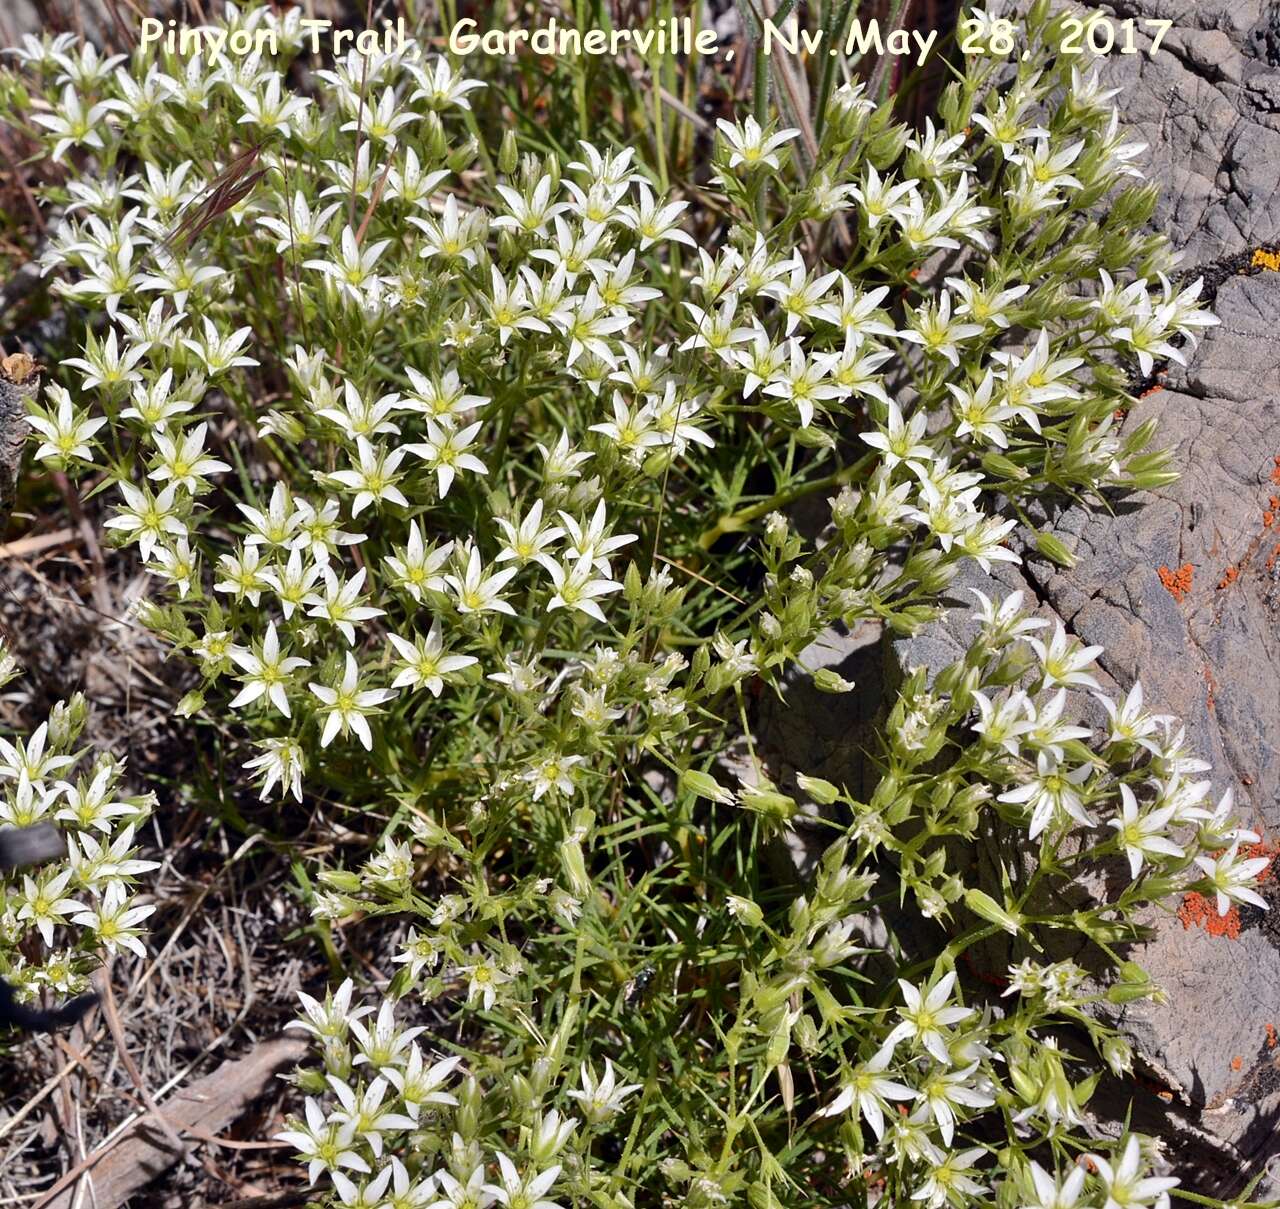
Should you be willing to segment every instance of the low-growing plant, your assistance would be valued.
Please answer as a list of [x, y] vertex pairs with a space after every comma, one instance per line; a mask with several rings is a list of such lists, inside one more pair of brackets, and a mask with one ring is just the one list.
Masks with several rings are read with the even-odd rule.
[[[1035, 4], [1012, 65], [974, 58], [920, 133], [849, 81], [833, 90], [816, 138], [756, 114], [718, 126], [710, 184], [673, 201], [631, 149], [583, 142], [574, 157], [522, 153], [519, 129], [481, 125], [470, 105], [482, 83], [421, 50], [308, 64], [293, 11], [227, 9], [231, 26], [277, 30], [279, 53], [220, 59], [101, 58], [88, 45], [29, 40], [0, 86], [15, 125], [65, 169], [42, 193], [54, 217], [41, 261], [85, 337], [34, 415], [39, 458], [113, 501], [107, 527], [163, 585], [139, 616], [201, 669], [183, 712], [232, 718], [251, 744], [242, 768], [267, 803], [258, 825], [283, 833], [290, 797], [337, 816], [381, 820], [376, 850], [350, 867], [297, 865], [320, 932], [336, 922], [394, 916], [408, 923], [386, 983], [303, 1000], [319, 1063], [298, 1073], [306, 1107], [288, 1132], [323, 1203], [348, 1206], [771, 1205], [1157, 1205], [1177, 1182], [1152, 1173], [1159, 1140], [1090, 1135], [1086, 1107], [1100, 1078], [1129, 1071], [1130, 1051], [1098, 1007], [1161, 993], [1124, 953], [1159, 908], [1187, 889], [1258, 902], [1229, 792], [1215, 808], [1175, 719], [1149, 713], [1137, 688], [1114, 702], [1090, 672], [1098, 651], [1024, 613], [1020, 598], [979, 599], [976, 630], [956, 664], [912, 673], [887, 709], [870, 800], [813, 777], [781, 789], [756, 751], [752, 696], [775, 691], [822, 630], [873, 621], [906, 633], [931, 620], [963, 563], [1016, 562], [1015, 529], [1051, 559], [1071, 561], [1060, 540], [1030, 523], [1032, 502], [1157, 487], [1173, 477], [1150, 424], [1121, 428], [1131, 374], [1183, 352], [1208, 323], [1197, 283], [1174, 286], [1168, 242], [1142, 229], [1155, 201], [1098, 77], [1052, 53], [1054, 17]], [[780, 876], [769, 854], [789, 831], [821, 849], [813, 874]], [[455, 1028], [430, 1040], [395, 1018], [423, 1000], [447, 1009]], [[971, 973], [1007, 937], [1006, 994]], [[1091, 689], [1111, 720], [1102, 731], [1076, 723]]]
[[[86, 700], [79, 693], [58, 704], [28, 737], [0, 738], [0, 831], [53, 823], [65, 834], [66, 857], [19, 870], [0, 866], [0, 974], [22, 1002], [36, 1002], [47, 992], [55, 1001], [86, 991], [89, 977], [107, 959], [126, 952], [145, 955], [141, 925], [155, 910], [154, 905], [140, 905], [134, 900], [139, 876], [159, 866], [141, 857], [137, 834], [156, 808], [154, 794], [125, 796], [120, 790], [124, 764], [111, 754], [77, 748], [88, 719]], [[21, 673], [15, 658], [0, 647], [0, 686], [11, 682]]]

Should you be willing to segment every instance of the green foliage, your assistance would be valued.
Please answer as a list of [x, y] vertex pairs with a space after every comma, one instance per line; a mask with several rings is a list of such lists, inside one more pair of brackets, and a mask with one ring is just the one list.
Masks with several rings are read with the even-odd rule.
[[[1215, 811], [1174, 720], [1149, 714], [1135, 688], [1098, 731], [1074, 724], [1097, 651], [1024, 615], [1020, 598], [980, 602], [962, 660], [912, 675], [887, 707], [870, 800], [811, 776], [782, 788], [755, 752], [751, 710], [825, 628], [872, 620], [906, 633], [931, 620], [962, 563], [1018, 560], [1007, 544], [1029, 500], [1155, 485], [1169, 472], [1149, 429], [1118, 433], [1129, 366], [1177, 356], [1213, 318], [1168, 280], [1169, 248], [1140, 229], [1154, 202], [1098, 82], [1052, 56], [1039, 9], [1004, 87], [983, 58], [944, 93], [937, 122], [914, 134], [851, 83], [831, 88], [812, 172], [793, 156], [798, 130], [772, 122], [720, 123], [704, 207], [669, 200], [665, 136], [645, 156], [556, 134], [587, 117], [588, 78], [550, 95], [540, 145], [512, 135], [508, 75], [492, 91], [419, 54], [328, 63], [297, 87], [290, 25], [262, 9], [228, 18], [247, 28], [280, 26], [281, 54], [260, 60], [104, 62], [72, 44], [27, 46], [14, 122], [70, 169], [43, 197], [59, 216], [44, 258], [85, 337], [38, 415], [39, 457], [78, 476], [106, 468], [116, 509], [107, 525], [166, 587], [141, 618], [202, 670], [182, 714], [234, 712], [262, 798], [390, 817], [376, 849], [358, 864], [309, 870], [316, 921], [406, 920], [393, 978], [358, 1000], [352, 981], [304, 1009], [321, 1065], [299, 1072], [306, 1113], [288, 1133], [329, 1204], [900, 1205], [1161, 1204], [1174, 1182], [1147, 1174], [1159, 1147], [1151, 1140], [1089, 1141], [1083, 1117], [1098, 1081], [1129, 1069], [1128, 1049], [1092, 1005], [1159, 993], [1122, 955], [1158, 905], [1193, 886], [1253, 902], [1228, 794]], [[394, 1018], [424, 1000], [453, 1017], [450, 1036], [429, 1039]], [[789, 843], [813, 850], [813, 875], [778, 874]], [[1009, 967], [999, 996], [971, 970], [996, 956]], [[1054, 955], [1061, 932], [1085, 943], [1090, 970]], [[1115, 864], [1130, 872], [1118, 894], [1096, 889]], [[1039, 550], [1067, 566], [1071, 551], [1041, 532]]]

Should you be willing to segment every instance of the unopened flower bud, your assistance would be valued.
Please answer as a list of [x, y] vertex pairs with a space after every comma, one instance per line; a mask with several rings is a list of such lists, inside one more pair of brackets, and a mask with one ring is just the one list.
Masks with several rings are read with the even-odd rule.
[[1132, 1068], [1133, 1056], [1132, 1048], [1125, 1039], [1116, 1034], [1107, 1038], [1102, 1047], [1102, 1056], [1114, 1074], [1120, 1076], [1130, 1072]]
[[844, 678], [830, 668], [820, 668], [813, 675], [814, 686], [820, 691], [835, 694], [842, 694], [853, 690], [856, 686], [855, 682]]
[[796, 779], [798, 787], [819, 805], [831, 805], [840, 798], [840, 791], [834, 784], [821, 778], [811, 777], [804, 774], [797, 774]]
[[497, 159], [497, 165], [500, 172], [509, 177], [517, 170], [519, 157], [517, 142], [514, 129], [509, 127], [503, 137]]

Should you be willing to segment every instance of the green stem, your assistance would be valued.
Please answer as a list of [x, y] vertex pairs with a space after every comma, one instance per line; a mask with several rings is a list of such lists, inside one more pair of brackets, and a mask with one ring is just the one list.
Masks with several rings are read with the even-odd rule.
[[708, 550], [723, 536], [740, 531], [750, 524], [813, 493], [844, 485], [854, 479], [878, 457], [878, 453], [868, 453], [854, 462], [823, 478], [789, 488], [774, 495], [763, 501], [719, 518], [713, 526], [703, 532], [697, 543], [701, 549]]

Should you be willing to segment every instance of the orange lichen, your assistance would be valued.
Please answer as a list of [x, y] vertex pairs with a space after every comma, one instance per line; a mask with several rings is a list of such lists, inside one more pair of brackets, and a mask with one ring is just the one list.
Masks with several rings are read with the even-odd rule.
[[1240, 1071], [1243, 1064], [1242, 1056], [1236, 1055], [1231, 1060], [1231, 1067], [1233, 1071]]
[[1220, 590], [1225, 589], [1234, 584], [1239, 577], [1240, 573], [1239, 569], [1236, 565], [1231, 565], [1226, 569], [1217, 586]]
[[1274, 1049], [1280, 1041], [1280, 1037], [1278, 1037], [1275, 1024], [1271, 1022], [1267, 1022], [1265, 1026], [1267, 1035], [1266, 1044], [1269, 1049]]
[[1280, 250], [1274, 251], [1263, 248], [1259, 248], [1254, 252], [1251, 264], [1254, 269], [1262, 269], [1275, 272], [1280, 272]]
[[1240, 932], [1240, 921], [1238, 909], [1233, 905], [1225, 915], [1218, 915], [1214, 901], [1194, 891], [1185, 895], [1182, 904], [1178, 907], [1177, 915], [1186, 931], [1198, 925], [1211, 937], [1226, 937], [1231, 940], [1238, 939]]
[[1163, 585], [1176, 601], [1181, 602], [1191, 590], [1194, 571], [1192, 563], [1185, 563], [1175, 571], [1164, 565], [1158, 568], [1158, 575]]
[[1162, 384], [1156, 383], [1140, 393], [1139, 398], [1145, 398], [1162, 391], [1166, 388]]
[[1273, 459], [1274, 468], [1270, 476], [1270, 480], [1273, 484], [1280, 485], [1280, 455], [1275, 455]]

